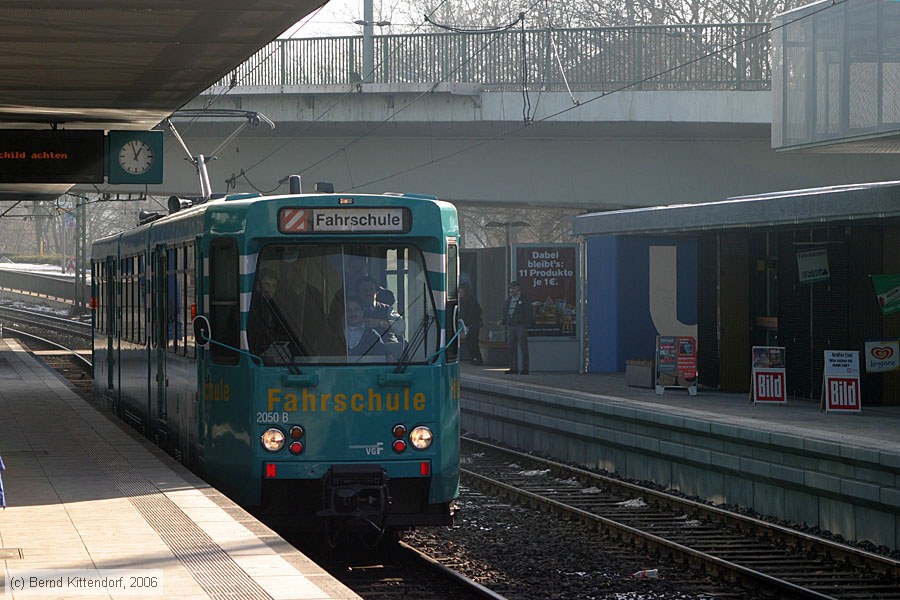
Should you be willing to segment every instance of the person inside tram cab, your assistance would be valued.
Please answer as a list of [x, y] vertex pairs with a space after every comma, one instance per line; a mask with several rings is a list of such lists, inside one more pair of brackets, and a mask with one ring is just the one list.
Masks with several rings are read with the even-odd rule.
[[[357, 293], [359, 282], [365, 278], [369, 277], [369, 267], [366, 257], [358, 255], [350, 255], [345, 258], [345, 263], [343, 279], [344, 285], [334, 294], [330, 306], [329, 314], [343, 317], [343, 304], [345, 293], [353, 295]], [[394, 304], [395, 296], [393, 292], [376, 284], [378, 301], [389, 306]]]
[[298, 257], [286, 251], [281, 270], [284, 279], [282, 296], [279, 303], [293, 331], [305, 350], [313, 355], [334, 353], [325, 343], [330, 337], [330, 332], [327, 324], [322, 293], [311, 282], [313, 278], [309, 267], [314, 265], [314, 259]]
[[363, 304], [365, 323], [377, 331], [385, 342], [398, 342], [402, 340], [403, 322], [399, 314], [388, 304], [379, 301], [379, 291], [382, 289], [374, 278], [365, 275], [357, 283], [357, 294]]
[[276, 268], [270, 264], [261, 266], [257, 274], [248, 315], [247, 338], [250, 352], [260, 356], [270, 352], [283, 360], [281, 355], [289, 351], [287, 347], [292, 339], [289, 323], [283, 310], [285, 293], [279, 288], [279, 276]]
[[371, 327], [367, 325], [364, 316], [363, 304], [359, 297], [349, 296], [346, 300], [346, 321], [344, 332], [348, 356], [377, 356], [384, 357], [386, 361], [391, 362], [395, 359], [379, 334]]
[[329, 321], [333, 329], [339, 328], [342, 324], [345, 312], [345, 294], [355, 294], [355, 291], [357, 282], [368, 274], [368, 266], [365, 257], [356, 255], [345, 256], [344, 262], [343, 275], [343, 286], [337, 290], [332, 299], [329, 306]]

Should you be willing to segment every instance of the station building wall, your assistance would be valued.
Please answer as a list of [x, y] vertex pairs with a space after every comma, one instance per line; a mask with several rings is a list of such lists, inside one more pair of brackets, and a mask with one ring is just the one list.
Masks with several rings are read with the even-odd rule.
[[627, 359], [653, 359], [655, 352], [656, 335], [697, 335], [698, 311], [698, 242], [692, 237], [644, 236], [600, 236], [588, 238], [586, 243], [588, 324], [587, 328], [588, 372], [624, 372]]

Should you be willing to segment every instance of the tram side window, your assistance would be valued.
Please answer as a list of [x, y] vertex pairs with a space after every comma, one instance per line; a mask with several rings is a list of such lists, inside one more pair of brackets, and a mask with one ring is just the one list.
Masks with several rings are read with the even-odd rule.
[[184, 334], [184, 342], [183, 347], [187, 356], [194, 357], [196, 353], [196, 348], [194, 342], [191, 315], [192, 306], [196, 306], [195, 262], [194, 251], [194, 246], [191, 243], [184, 248], [183, 256], [184, 260], [183, 279], [183, 288], [184, 292], [183, 311], [182, 321]]
[[137, 329], [138, 341], [142, 344], [146, 344], [146, 296], [147, 290], [146, 286], [145, 255], [141, 254], [138, 258], [138, 275], [137, 318]]
[[121, 274], [122, 306], [122, 338], [127, 341], [137, 341], [137, 337], [135, 329], [137, 301], [135, 265], [136, 261], [135, 256], [122, 259], [120, 268]]
[[127, 286], [126, 259], [119, 259], [118, 264], [118, 274], [116, 292], [118, 309], [116, 315], [117, 326], [116, 333], [119, 338], [127, 340], [126, 326], [127, 318]]
[[131, 291], [132, 274], [131, 269], [131, 258], [125, 258], [121, 260], [120, 271], [121, 303], [122, 303], [121, 338], [126, 341], [131, 341], [132, 337], [131, 333], [131, 314], [132, 310]]
[[123, 340], [128, 341], [131, 339], [130, 330], [130, 313], [131, 309], [130, 294], [131, 275], [130, 270], [130, 259], [126, 258], [120, 260], [120, 279], [119, 277], [121, 310], [120, 315], [120, 335]]
[[140, 340], [138, 323], [139, 319], [139, 305], [140, 307], [139, 297], [138, 257], [135, 256], [130, 258], [131, 266], [130, 295], [130, 309], [131, 327], [130, 334], [132, 341], [138, 343]]
[[179, 316], [182, 300], [179, 293], [180, 289], [178, 278], [178, 248], [167, 249], [166, 272], [166, 304], [165, 308], [166, 322], [166, 345], [168, 350], [173, 353], [178, 353], [180, 348], [179, 340], [181, 332], [181, 322]]
[[[239, 258], [236, 242], [231, 239], [219, 239], [212, 243], [210, 251], [209, 293], [210, 297], [210, 321], [212, 337], [214, 340], [232, 347], [240, 347], [240, 315]], [[239, 354], [218, 344], [209, 344], [213, 362], [233, 364], [238, 362]]]
[[159, 260], [158, 253], [154, 251], [151, 254], [149, 265], [150, 297], [150, 327], [149, 332], [150, 344], [152, 348], [159, 348], [159, 330], [158, 295], [159, 294], [158, 287], [160, 285], [159, 272]]
[[93, 297], [96, 306], [94, 312], [94, 326], [96, 331], [100, 333], [105, 332], [105, 321], [103, 317], [105, 308], [104, 293], [105, 295], [105, 275], [102, 262], [95, 262], [93, 266], [92, 278], [94, 283], [94, 293]]
[[[448, 340], [456, 335], [457, 328], [456, 311], [458, 304], [458, 252], [456, 244], [449, 244], [447, 252], [447, 285], [446, 328]], [[446, 355], [449, 362], [454, 362], [458, 359], [459, 345], [458, 337], [448, 346]]]

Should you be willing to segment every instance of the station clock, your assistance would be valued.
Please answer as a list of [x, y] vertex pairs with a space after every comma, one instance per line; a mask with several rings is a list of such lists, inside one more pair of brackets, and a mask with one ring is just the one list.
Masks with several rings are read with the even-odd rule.
[[163, 182], [163, 131], [140, 131], [116, 130], [108, 132], [107, 139], [107, 181], [111, 184], [158, 184]]

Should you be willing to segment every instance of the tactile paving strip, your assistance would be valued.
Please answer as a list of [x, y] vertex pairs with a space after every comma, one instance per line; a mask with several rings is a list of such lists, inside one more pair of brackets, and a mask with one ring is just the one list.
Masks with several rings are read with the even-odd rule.
[[192, 576], [210, 597], [216, 599], [271, 599], [269, 595], [233, 561], [231, 557], [223, 550], [176, 505], [143, 477], [113, 449], [90, 447], [82, 442], [82, 446], [95, 463], [115, 484], [165, 542], [181, 562], [187, 566]]

